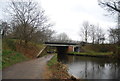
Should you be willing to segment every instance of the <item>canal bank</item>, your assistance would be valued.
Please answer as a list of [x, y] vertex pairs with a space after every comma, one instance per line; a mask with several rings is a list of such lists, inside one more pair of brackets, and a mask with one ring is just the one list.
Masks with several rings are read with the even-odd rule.
[[[65, 80], [63, 79], [79, 80], [77, 81], [84, 79], [120, 79], [120, 63], [116, 61], [113, 62], [113, 60], [109, 60], [108, 58], [100, 58], [92, 57], [80, 56], [70, 55], [66, 55], [62, 57], [64, 59], [60, 59], [57, 57], [57, 53], [48, 63], [47, 65], [48, 65], [49, 72], [47, 76], [49, 76], [49, 79], [60, 79]], [[56, 61], [58, 60], [59, 59], [59, 61], [61, 62]], [[76, 76], [77, 78], [77, 79], [75, 78]]]
[[92, 57], [105, 58], [109, 58], [113, 56], [113, 53], [111, 52], [70, 52], [72, 53], [67, 53], [67, 55], [69, 55], [82, 56]]
[[54, 54], [54, 57], [49, 61], [48, 62], [47, 66], [48, 64], [49, 73], [48, 71], [47, 75], [49, 78], [50, 79], [61, 79], [59, 80], [70, 79], [72, 81], [72, 80], [79, 81], [79, 79], [78, 79], [72, 75], [68, 73], [68, 67], [64, 64], [60, 62], [57, 61], [57, 54]]

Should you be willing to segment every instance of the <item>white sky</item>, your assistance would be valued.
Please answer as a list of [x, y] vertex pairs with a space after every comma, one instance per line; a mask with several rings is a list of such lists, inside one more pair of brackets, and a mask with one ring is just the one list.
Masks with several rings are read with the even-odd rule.
[[[54, 24], [55, 22], [55, 26], [52, 28], [55, 30], [59, 33], [65, 32], [68, 36], [74, 40], [80, 40], [80, 38], [79, 33], [81, 28], [79, 27], [82, 27], [82, 23], [85, 21], [89, 21], [92, 24], [98, 24], [103, 28], [105, 32], [109, 29], [109, 27], [115, 26], [115, 21], [113, 17], [114, 16], [103, 16], [108, 12], [104, 10], [104, 9], [99, 6], [97, 0], [34, 0], [38, 2], [39, 2], [42, 7], [45, 11], [47, 15]], [[8, 1], [10, 0], [6, 0], [4, 1]], [[4, 5], [0, 5], [0, 7], [2, 6]], [[0, 13], [0, 17], [1, 19], [1, 15]], [[0, 10], [1, 12], [1, 8]]]
[[54, 28], [58, 33], [62, 33], [63, 32], [67, 33], [68, 36], [74, 40], [80, 40], [79, 34], [80, 28], [81, 26], [82, 28], [82, 24], [84, 21], [88, 21], [93, 24], [99, 24], [105, 31], [106, 32], [108, 28], [114, 25], [115, 25], [115, 21], [113, 20], [113, 16], [103, 16], [107, 13], [105, 12], [109, 13], [108, 12], [104, 10], [104, 9], [99, 6], [97, 0], [41, 0], [41, 4], [43, 8], [46, 12], [49, 17], [50, 17], [51, 21], [55, 22], [56, 23], [54, 27]]

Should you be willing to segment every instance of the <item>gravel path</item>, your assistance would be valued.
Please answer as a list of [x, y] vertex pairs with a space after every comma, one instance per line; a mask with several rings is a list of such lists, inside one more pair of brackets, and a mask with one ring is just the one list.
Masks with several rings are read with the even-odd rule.
[[43, 79], [43, 75], [45, 71], [47, 63], [47, 61], [48, 61], [54, 56], [53, 55], [49, 55], [36, 59], [20, 63], [18, 63], [3, 70], [2, 73], [2, 78], [5, 79]]

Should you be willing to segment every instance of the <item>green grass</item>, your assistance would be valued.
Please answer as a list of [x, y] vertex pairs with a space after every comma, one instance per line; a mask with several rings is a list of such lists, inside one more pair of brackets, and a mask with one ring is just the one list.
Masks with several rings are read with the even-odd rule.
[[[0, 40], [0, 44], [2, 48], [0, 48], [0, 57], [3, 57], [2, 58], [2, 60], [1, 62], [1, 58], [0, 58], [0, 65], [2, 63], [2, 67], [1, 65], [0, 68], [5, 68], [12, 65], [17, 63], [20, 62], [27, 60], [36, 56], [34, 55], [40, 52], [39, 51], [45, 47], [45, 45], [36, 43], [34, 42], [30, 42], [32, 41], [28, 42], [28, 46], [25, 48], [24, 49], [24, 44], [23, 40], [21, 45], [19, 45], [19, 40], [17, 39], [6, 39], [8, 38]], [[24, 50], [27, 49], [28, 50], [26, 55], [26, 52]], [[33, 50], [31, 51], [29, 53], [29, 50]], [[20, 53], [18, 52], [16, 51], [20, 51]], [[22, 48], [23, 50], [21, 50]]]
[[58, 63], [57, 58], [57, 54], [55, 54], [52, 58], [52, 59], [48, 61], [47, 65], [50, 66], [51, 66]]
[[114, 53], [110, 52], [71, 52], [70, 54], [83, 55], [92, 55], [96, 56], [105, 55], [112, 55]]
[[21, 62], [29, 59], [22, 54], [14, 51], [7, 50], [3, 50], [2, 57], [2, 68], [4, 68], [10, 66], [19, 62]]

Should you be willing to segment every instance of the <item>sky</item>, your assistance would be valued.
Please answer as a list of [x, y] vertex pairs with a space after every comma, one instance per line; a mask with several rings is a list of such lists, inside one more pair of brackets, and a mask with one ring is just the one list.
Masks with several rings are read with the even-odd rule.
[[[80, 39], [81, 41], [80, 35], [79, 37], [80, 30], [82, 26], [82, 23], [85, 21], [87, 21], [91, 23], [92, 24], [98, 24], [104, 29], [104, 33], [105, 31], [106, 33], [110, 26], [111, 27], [115, 26], [116, 23], [114, 18], [112, 17], [114, 16], [108, 15], [110, 16], [105, 16], [108, 12], [102, 8], [98, 5], [98, 0], [34, 0], [38, 2], [39, 2], [39, 3], [45, 11], [47, 16], [48, 16], [51, 22], [55, 23], [55, 26], [54, 24], [53, 28], [58, 34], [61, 33], [65, 32], [71, 39], [79, 41]], [[0, 7], [3, 6], [2, 4]], [[9, 0], [5, 0], [7, 1]]]
[[82, 26], [82, 23], [85, 21], [87, 21], [91, 23], [92, 24], [98, 24], [104, 29], [104, 33], [105, 31], [106, 33], [109, 28], [110, 27], [115, 26], [116, 23], [114, 18], [112, 17], [114, 16], [105, 16], [108, 12], [102, 8], [98, 5], [98, 0], [41, 0], [40, 3], [45, 11], [46, 11], [47, 15], [48, 15], [52, 22], [55, 22], [55, 25], [53, 29], [54, 29], [59, 33], [65, 32], [68, 36], [74, 40], [81, 40], [80, 35], [79, 37], [80, 30]]

